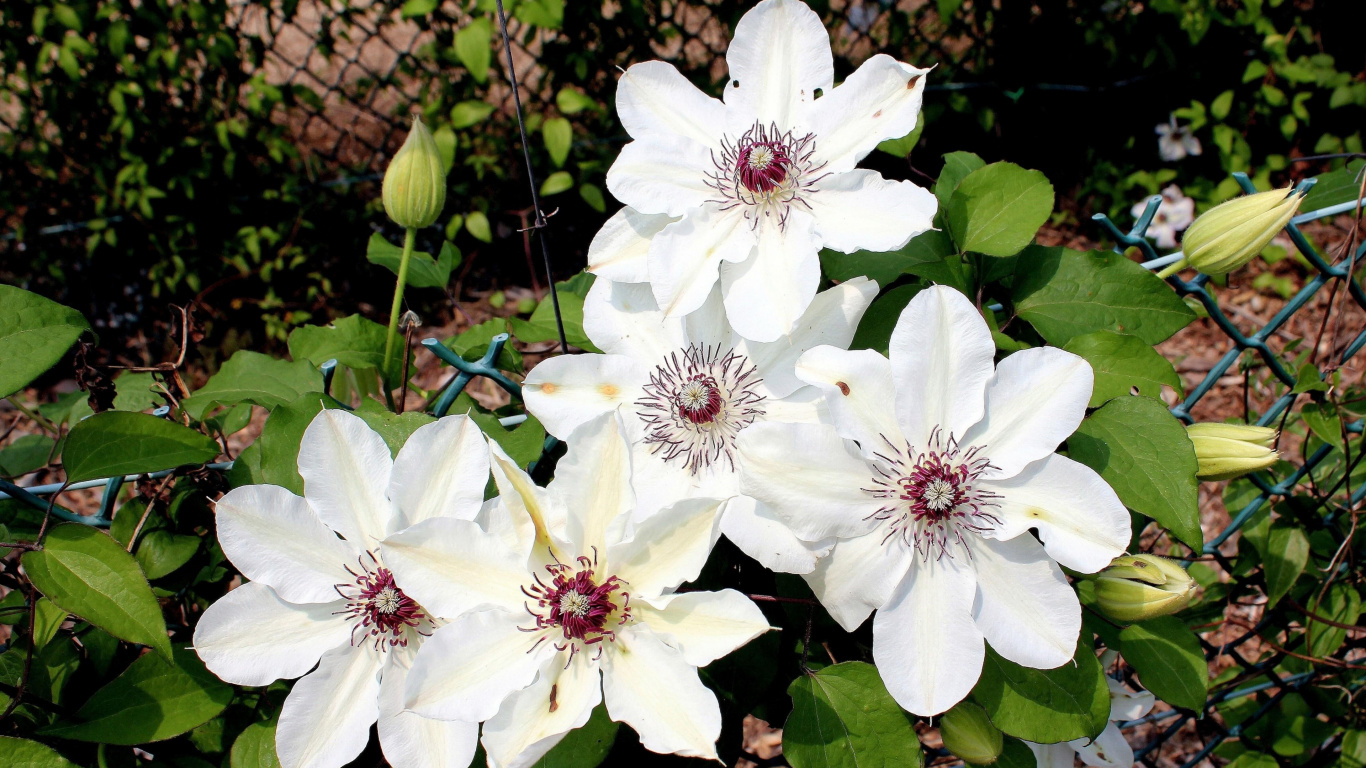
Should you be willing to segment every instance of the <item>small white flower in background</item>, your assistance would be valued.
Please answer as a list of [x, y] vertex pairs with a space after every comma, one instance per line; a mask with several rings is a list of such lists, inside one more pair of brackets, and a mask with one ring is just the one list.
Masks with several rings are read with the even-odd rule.
[[1189, 126], [1178, 126], [1175, 115], [1170, 115], [1169, 122], [1156, 125], [1155, 131], [1158, 135], [1159, 154], [1162, 160], [1168, 162], [1180, 161], [1188, 156], [1198, 156], [1202, 154], [1202, 147], [1199, 139], [1194, 136]]
[[[1176, 234], [1187, 229], [1194, 220], [1195, 201], [1185, 195], [1177, 185], [1169, 185], [1161, 191], [1162, 200], [1156, 213], [1145, 233], [1146, 237], [1154, 239], [1158, 248], [1171, 249], [1177, 246]], [[1147, 206], [1147, 200], [1134, 204], [1130, 212], [1136, 218], [1142, 215]]]
[[853, 6], [847, 10], [847, 26], [860, 32], [866, 33], [879, 16], [883, 10], [871, 1], [862, 3]]
[[817, 14], [798, 0], [763, 0], [741, 18], [726, 56], [730, 76], [722, 101], [705, 96], [671, 65], [657, 60], [633, 65], [620, 79], [616, 102], [623, 125], [632, 138], [607, 173], [608, 189], [628, 206], [609, 220], [590, 247], [589, 270], [618, 282], [649, 282], [658, 304], [670, 318], [685, 315], [700, 307], [719, 278], [730, 323], [742, 337], [772, 342], [791, 330], [813, 299], [820, 279], [819, 251], [823, 247], [845, 252], [895, 250], [931, 226], [937, 206], [935, 195], [909, 182], [886, 180], [875, 172], [854, 167], [883, 140], [907, 136], [916, 125], [927, 73], [881, 54], [873, 56], [836, 88], [829, 36]]
[[697, 670], [771, 628], [756, 605], [738, 591], [676, 593], [677, 586], [698, 576], [715, 540], [714, 516], [708, 505], [686, 500], [632, 527], [636, 498], [630, 482], [630, 452], [618, 414], [609, 411], [578, 430], [549, 487], [539, 488], [492, 442], [492, 469], [501, 496], [486, 505], [479, 521], [432, 519], [386, 540], [383, 554], [411, 595], [449, 621], [422, 645], [408, 680], [405, 706], [426, 717], [483, 723], [482, 740], [492, 766], [520, 768], [533, 765], [571, 730], [584, 725], [601, 700], [612, 719], [630, 724], [650, 751], [713, 758], [722, 720], [716, 695], [701, 683]]
[[322, 410], [306, 430], [297, 456], [305, 497], [273, 485], [242, 486], [227, 493], [216, 504], [217, 535], [227, 557], [249, 581], [208, 607], [197, 626], [193, 646], [208, 668], [226, 682], [253, 687], [302, 676], [283, 703], [275, 746], [282, 768], [338, 768], [363, 751], [376, 720], [384, 757], [396, 768], [465, 768], [473, 756], [478, 736], [476, 725], [428, 720], [404, 711], [401, 693], [418, 645], [442, 623], [397, 582], [378, 550], [383, 538], [422, 520], [449, 515], [473, 519], [479, 512], [489, 472], [488, 453], [478, 427], [465, 416], [452, 416], [416, 429], [394, 460], [382, 438], [357, 417], [341, 410]]
[[1129, 540], [1129, 515], [1111, 488], [1094, 471], [1053, 451], [1082, 421], [1092, 390], [1092, 370], [1083, 358], [1052, 347], [1014, 352], [993, 370], [994, 345], [987, 324], [969, 300], [951, 288], [934, 286], [919, 293], [901, 313], [890, 340], [890, 360], [873, 351], [816, 347], [798, 359], [796, 376], [823, 389], [834, 424], [755, 424], [738, 439], [742, 491], [768, 505], [799, 537], [811, 542], [837, 540], [806, 579], [826, 609], [846, 630], [853, 631], [875, 610], [873, 656], [891, 695], [905, 708], [922, 716], [942, 713], [963, 698], [978, 680], [984, 657], [984, 639], [1003, 657], [1030, 668], [1054, 668], [1072, 659], [1081, 625], [1081, 605], [1055, 561], [1082, 573], [1097, 572], [1123, 551]]
[[772, 343], [749, 342], [735, 333], [727, 322], [719, 290], [714, 290], [700, 309], [686, 317], [668, 318], [659, 309], [648, 286], [597, 280], [584, 302], [584, 327], [589, 337], [606, 355], [559, 356], [541, 362], [527, 375], [523, 389], [527, 408], [555, 435], [573, 444], [572, 431], [600, 414], [621, 408], [632, 448], [633, 483], [642, 490], [640, 514], [648, 516], [685, 498], [709, 498], [720, 519], [721, 532], [768, 569], [802, 574], [814, 568], [817, 554], [751, 498], [741, 496], [734, 460], [735, 437], [752, 424], [768, 420], [791, 422], [819, 420], [823, 397], [818, 390], [797, 379], [792, 370], [799, 355], [818, 345], [848, 346], [867, 307], [877, 293], [877, 284], [861, 276], [818, 294], [791, 333]]
[[1080, 757], [1084, 764], [1093, 768], [1131, 768], [1135, 765], [1133, 750], [1118, 727], [1119, 723], [1143, 717], [1154, 707], [1155, 696], [1147, 691], [1131, 692], [1118, 681], [1107, 677], [1111, 701], [1110, 723], [1094, 741], [1083, 739], [1054, 744], [1038, 744], [1026, 741], [1036, 758], [1038, 768], [1074, 768], [1075, 758]]

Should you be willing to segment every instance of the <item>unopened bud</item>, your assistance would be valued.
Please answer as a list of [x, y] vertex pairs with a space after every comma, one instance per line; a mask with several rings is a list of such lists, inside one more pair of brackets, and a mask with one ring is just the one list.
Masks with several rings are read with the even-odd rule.
[[386, 169], [382, 186], [382, 199], [388, 217], [403, 228], [421, 228], [433, 224], [444, 208], [446, 196], [446, 175], [441, 155], [433, 136], [419, 118], [414, 118], [412, 127], [404, 143]]
[[1098, 607], [1108, 616], [1121, 622], [1134, 622], [1175, 613], [1185, 608], [1195, 596], [1197, 583], [1176, 561], [1148, 554], [1119, 556], [1093, 580]]
[[[1295, 213], [1303, 196], [1289, 187], [1282, 189], [1248, 195], [1220, 204], [1197, 218], [1186, 231], [1182, 241], [1184, 257], [1177, 265], [1192, 267], [1205, 274], [1222, 275], [1233, 271], [1253, 260], [1288, 223]], [[1176, 270], [1169, 268], [1163, 272], [1168, 275]]]
[[1206, 480], [1226, 480], [1242, 476], [1274, 465], [1280, 458], [1274, 447], [1278, 432], [1272, 428], [1250, 425], [1211, 423], [1189, 425], [1187, 431], [1195, 450], [1198, 464], [1197, 476]]
[[979, 765], [991, 764], [1000, 757], [1004, 746], [1003, 734], [991, 721], [988, 715], [980, 706], [967, 702], [960, 702], [941, 716], [940, 731], [944, 747], [953, 754], [968, 763]]

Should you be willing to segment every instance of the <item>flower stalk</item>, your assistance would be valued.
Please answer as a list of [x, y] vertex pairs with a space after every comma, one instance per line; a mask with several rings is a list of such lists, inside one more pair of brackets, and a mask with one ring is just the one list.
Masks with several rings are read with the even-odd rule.
[[384, 367], [380, 377], [387, 379], [392, 367], [394, 349], [397, 341], [402, 302], [405, 287], [408, 268], [415, 244], [416, 228], [408, 227], [406, 231], [391, 309], [385, 348]]

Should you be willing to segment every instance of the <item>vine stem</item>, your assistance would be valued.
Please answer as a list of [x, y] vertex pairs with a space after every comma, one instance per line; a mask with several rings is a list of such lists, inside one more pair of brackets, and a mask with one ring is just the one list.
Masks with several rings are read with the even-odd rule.
[[406, 228], [404, 243], [402, 251], [395, 290], [392, 303], [384, 356], [384, 369], [380, 372], [383, 379], [391, 368], [393, 352], [397, 341], [398, 327], [408, 268], [415, 243], [416, 228]]

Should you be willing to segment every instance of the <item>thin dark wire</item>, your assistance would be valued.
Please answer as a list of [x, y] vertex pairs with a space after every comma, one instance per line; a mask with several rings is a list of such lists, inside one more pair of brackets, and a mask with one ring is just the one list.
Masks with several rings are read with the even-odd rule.
[[506, 17], [502, 0], [496, 0], [501, 33], [503, 39], [507, 60], [509, 82], [512, 90], [535, 216], [533, 228], [541, 248], [548, 286], [551, 295], [562, 354], [568, 354], [568, 346], [558, 297], [551, 269], [548, 248], [543, 230], [548, 226], [548, 221], [541, 209], [536, 179], [529, 151], [529, 144], [525, 128], [519, 93], [519, 85], [516, 75]]

